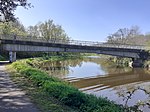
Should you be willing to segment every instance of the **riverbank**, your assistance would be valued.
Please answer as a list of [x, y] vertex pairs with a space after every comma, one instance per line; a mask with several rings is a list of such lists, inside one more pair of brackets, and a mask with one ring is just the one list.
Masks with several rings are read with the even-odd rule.
[[[123, 106], [115, 104], [115, 103], [108, 100], [109, 99], [99, 97], [99, 98], [96, 97], [92, 95], [88, 95], [79, 91], [79, 90], [73, 87], [67, 83], [60, 80], [56, 78], [50, 76], [45, 72], [32, 67], [33, 66], [29, 64], [29, 61], [31, 62], [32, 60], [27, 60], [29, 59], [25, 60], [24, 60], [13, 63], [9, 68], [10, 68], [17, 71], [16, 72], [20, 73], [16, 75], [16, 73], [15, 72], [14, 76], [20, 76], [25, 80], [27, 80], [23, 82], [27, 82], [30, 85], [32, 85], [32, 88], [36, 88], [36, 93], [33, 93], [29, 90], [28, 90], [30, 94], [35, 94], [31, 96], [36, 96], [36, 94], [41, 94], [45, 96], [45, 98], [47, 98], [54, 99], [62, 105], [55, 106], [58, 110], [63, 104], [63, 108], [65, 106], [70, 109], [68, 112], [70, 111], [91, 112], [91, 111], [94, 112], [94, 111], [101, 112], [107, 111], [108, 112], [124, 112], [125, 110], [125, 108]], [[43, 108], [43, 110], [50, 110], [51, 108], [49, 101], [49, 100], [44, 103], [46, 104]], [[41, 100], [35, 101], [37, 103], [37, 105], [41, 105]], [[31, 98], [35, 100], [35, 97]], [[63, 112], [67, 112], [68, 111], [66, 110]], [[54, 110], [58, 112], [60, 111], [56, 110]], [[39, 97], [40, 96], [36, 97], [39, 98]]]

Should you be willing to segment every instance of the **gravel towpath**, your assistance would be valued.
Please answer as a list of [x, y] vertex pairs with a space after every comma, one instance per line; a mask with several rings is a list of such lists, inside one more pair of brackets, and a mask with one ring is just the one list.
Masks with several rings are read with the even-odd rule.
[[39, 111], [35, 106], [35, 105], [31, 103], [30, 99], [25, 95], [25, 92], [20, 89], [11, 81], [8, 73], [7, 73], [4, 65], [0, 65], [0, 112], [39, 112]]

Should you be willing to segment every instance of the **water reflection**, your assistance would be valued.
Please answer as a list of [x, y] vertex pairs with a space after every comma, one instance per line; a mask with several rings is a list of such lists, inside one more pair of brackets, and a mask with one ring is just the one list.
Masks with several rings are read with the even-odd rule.
[[[86, 78], [82, 78], [82, 80], [80, 77], [80, 80], [72, 82], [73, 85], [79, 88], [85, 88], [97, 85], [100, 85], [93, 88], [99, 88], [102, 86], [106, 86], [104, 87], [111, 88], [117, 86], [123, 85], [131, 83], [135, 83], [138, 82], [136, 83], [146, 82], [150, 80], [150, 74], [146, 73], [145, 72], [144, 70], [140, 69], [133, 69], [132, 71], [124, 73], [118, 73], [106, 75], [102, 77], [103, 76], [99, 75], [93, 78], [93, 77]], [[102, 89], [98, 89], [100, 90]]]
[[62, 78], [68, 78], [70, 80], [72, 78], [82, 78], [94, 76], [101, 75], [105, 75], [111, 73], [123, 73], [130, 70], [129, 68], [121, 68], [113, 67], [112, 69], [112, 64], [106, 62], [108, 61], [103, 61], [103, 59], [102, 58], [92, 57], [86, 57], [88, 58], [81, 59], [77, 59], [71, 60], [71, 59], [63, 61], [48, 61], [41, 63], [37, 63], [39, 64], [35, 66], [37, 66], [41, 69], [49, 72], [50, 75]]
[[78, 88], [82, 91], [90, 94], [94, 94], [97, 96], [102, 96], [114, 101], [119, 104], [122, 104], [126, 106], [132, 106], [132, 108], [134, 108], [139, 111], [141, 110], [145, 112], [149, 112], [150, 111], [149, 107], [150, 95], [150, 74], [149, 74], [143, 69], [142, 69], [120, 68], [116, 66], [113, 65], [109, 60], [105, 61], [104, 59], [100, 58], [87, 57], [89, 58], [72, 60], [59, 61], [51, 62], [49, 61], [39, 64], [39, 68], [47, 71], [50, 75], [58, 77], [68, 81], [73, 85]]
[[149, 107], [150, 99], [150, 74], [149, 74], [142, 69], [133, 69], [132, 71], [124, 73], [115, 74], [111, 74], [104, 76], [106, 77], [97, 76], [93, 78], [90, 77], [85, 79], [83, 78], [77, 81], [72, 82], [73, 85], [77, 87], [82, 91], [86, 92], [87, 93], [94, 94], [98, 96], [102, 96], [114, 101], [119, 104], [122, 104], [126, 106], [131, 106], [135, 108], [136, 106], [137, 110], [143, 110], [144, 112], [148, 112], [150, 111]]

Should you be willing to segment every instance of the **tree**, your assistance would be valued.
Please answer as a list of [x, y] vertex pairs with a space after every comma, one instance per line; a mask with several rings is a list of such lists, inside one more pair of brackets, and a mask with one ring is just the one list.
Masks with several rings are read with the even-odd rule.
[[1, 22], [0, 25], [0, 34], [7, 35], [12, 35], [13, 34], [20, 35], [24, 36], [27, 35], [26, 29], [25, 28], [20, 22], [16, 20], [15, 22], [3, 22], [5, 23]]
[[29, 26], [27, 30], [28, 34], [32, 37], [36, 38], [40, 36], [39, 31], [38, 25], [34, 25], [36, 26]]
[[31, 3], [28, 3], [27, 0], [0, 0], [0, 21], [8, 21], [6, 22], [11, 21], [15, 21], [16, 19], [14, 13], [14, 12], [18, 6], [20, 6], [26, 8], [26, 9], [31, 7]]
[[40, 37], [47, 41], [51, 41], [56, 42], [57, 40], [57, 42], [61, 40], [65, 41], [66, 43], [69, 39], [69, 38], [66, 34], [62, 27], [59, 25], [54, 24], [53, 21], [54, 20], [50, 20], [49, 18], [49, 20], [42, 23], [43, 22], [36, 24], [38, 25], [28, 27], [28, 34], [33, 37], [37, 37], [41, 38]]
[[53, 34], [52, 36], [52, 30], [54, 29], [54, 25], [53, 20], [47, 20], [49, 21], [45, 21], [45, 22], [40, 24], [39, 26], [39, 30], [42, 37], [48, 41], [52, 38]]
[[120, 29], [116, 32], [112, 34], [107, 37], [107, 41], [108, 43], [119, 44], [117, 43], [122, 44], [139, 44], [139, 40], [140, 40], [142, 39], [138, 37], [143, 37], [143, 35], [141, 35], [140, 30], [141, 29], [137, 26], [133, 26], [129, 29], [130, 28], [122, 28]]
[[115, 33], [108, 36], [107, 39], [108, 37], [108, 42], [111, 43], [121, 43], [122, 44], [126, 43], [127, 39], [127, 37], [128, 37], [130, 33], [128, 32], [130, 32], [128, 28], [123, 28], [121, 29], [120, 29], [116, 32]]

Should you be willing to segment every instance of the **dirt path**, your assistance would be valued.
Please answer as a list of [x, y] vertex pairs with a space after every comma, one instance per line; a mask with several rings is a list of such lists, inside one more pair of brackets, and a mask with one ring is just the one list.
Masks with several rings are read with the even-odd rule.
[[5, 67], [4, 65], [0, 65], [0, 112], [39, 112], [37, 108], [36, 110], [36, 107], [31, 103], [29, 99], [21, 89], [17, 88], [17, 86], [10, 80], [9, 76], [10, 75], [5, 72]]

